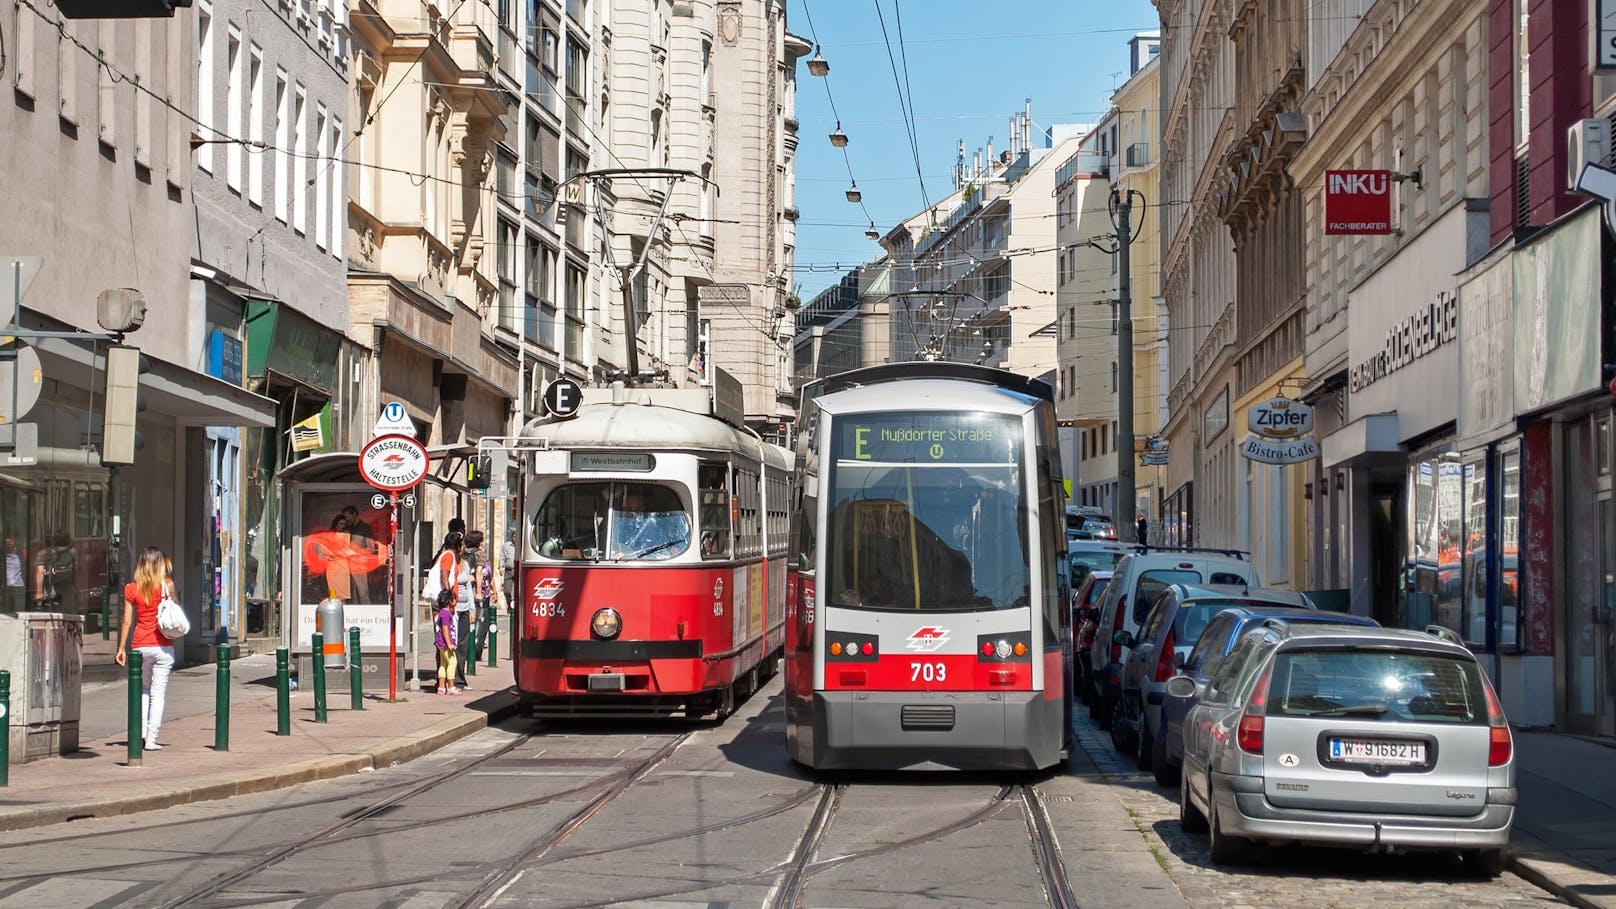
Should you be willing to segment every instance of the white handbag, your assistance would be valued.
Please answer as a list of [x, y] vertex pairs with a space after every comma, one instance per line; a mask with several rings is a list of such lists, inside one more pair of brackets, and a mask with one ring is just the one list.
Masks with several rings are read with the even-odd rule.
[[158, 606], [156, 623], [159, 631], [163, 636], [171, 640], [182, 638], [190, 632], [190, 623], [183, 608], [172, 597], [169, 587], [165, 582], [163, 589], [162, 598]]

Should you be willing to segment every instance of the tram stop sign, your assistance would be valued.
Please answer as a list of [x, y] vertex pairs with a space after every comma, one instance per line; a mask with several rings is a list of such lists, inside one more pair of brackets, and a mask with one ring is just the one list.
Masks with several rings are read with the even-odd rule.
[[547, 412], [554, 416], [564, 418], [574, 416], [582, 403], [582, 388], [575, 380], [561, 376], [549, 383], [543, 393], [543, 399]]

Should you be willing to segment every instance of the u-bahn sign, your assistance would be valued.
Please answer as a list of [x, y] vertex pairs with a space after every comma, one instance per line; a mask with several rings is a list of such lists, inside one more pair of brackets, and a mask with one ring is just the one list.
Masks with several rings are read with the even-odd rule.
[[1298, 401], [1282, 397], [1278, 397], [1253, 405], [1248, 411], [1248, 430], [1267, 439], [1280, 440], [1295, 439], [1309, 434], [1313, 427], [1312, 411], [1309, 406]]

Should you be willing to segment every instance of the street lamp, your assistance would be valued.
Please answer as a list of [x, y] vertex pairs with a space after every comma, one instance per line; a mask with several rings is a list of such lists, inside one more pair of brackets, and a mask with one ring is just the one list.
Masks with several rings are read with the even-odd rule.
[[862, 198], [861, 192], [854, 181], [845, 194], [847, 201], [854, 203], [860, 202]]
[[880, 234], [876, 228], [872, 220], [868, 228], [865, 233], [866, 238], [873, 241], [879, 240]]
[[843, 148], [847, 146], [849, 141], [848, 137], [842, 129], [838, 120], [836, 124], [836, 128], [829, 134], [829, 139], [832, 145], [837, 148]]
[[827, 76], [830, 68], [828, 62], [822, 57], [819, 47], [816, 43], [814, 56], [807, 63], [807, 67], [810, 73], [815, 76], [822, 77]]

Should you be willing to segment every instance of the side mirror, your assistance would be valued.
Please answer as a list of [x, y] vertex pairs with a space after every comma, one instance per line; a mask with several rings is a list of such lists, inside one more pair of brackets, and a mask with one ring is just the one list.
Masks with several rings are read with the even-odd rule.
[[1125, 630], [1120, 630], [1115, 632], [1112, 639], [1115, 644], [1125, 647], [1130, 648], [1134, 647], [1136, 642], [1132, 634]]
[[1168, 680], [1165, 687], [1165, 691], [1168, 696], [1182, 699], [1195, 697], [1197, 687], [1195, 681], [1187, 676], [1179, 675]]

